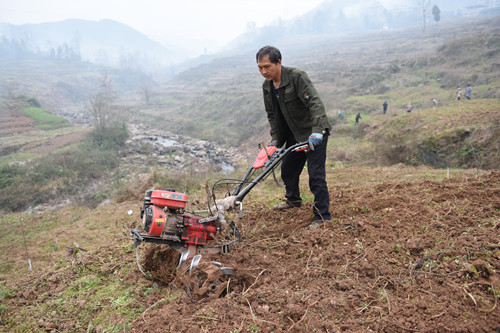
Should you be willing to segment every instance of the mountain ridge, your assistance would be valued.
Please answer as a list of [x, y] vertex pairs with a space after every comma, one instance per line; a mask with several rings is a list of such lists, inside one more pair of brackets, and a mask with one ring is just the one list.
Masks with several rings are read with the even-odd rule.
[[68, 47], [81, 56], [82, 60], [98, 63], [102, 65], [139, 68], [146, 68], [167, 66], [182, 59], [185, 55], [175, 49], [160, 44], [144, 34], [125, 24], [109, 19], [105, 19], [97, 21], [78, 19], [68, 19], [63, 21], [21, 25], [5, 24], [0, 25], [0, 33], [4, 38], [8, 38], [13, 40], [24, 41], [28, 50], [41, 54], [54, 54], [61, 47]]

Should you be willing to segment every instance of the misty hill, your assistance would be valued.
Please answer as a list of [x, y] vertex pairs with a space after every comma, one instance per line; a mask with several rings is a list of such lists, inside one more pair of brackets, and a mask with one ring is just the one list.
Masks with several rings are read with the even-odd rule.
[[462, 17], [492, 16], [500, 14], [500, 8], [496, 2], [474, 1], [458, 1], [439, 3], [437, 17], [434, 12], [434, 4], [430, 2], [406, 1], [397, 5], [385, 6], [379, 1], [343, 0], [337, 1], [327, 0], [305, 14], [286, 21], [280, 20], [267, 26], [257, 28], [251, 21], [248, 25], [248, 31], [234, 40], [223, 48], [223, 53], [202, 56], [193, 59], [191, 53], [173, 45], [169, 47], [160, 44], [141, 33], [126, 25], [112, 20], [91, 21], [78, 19], [70, 19], [62, 22], [16, 25], [0, 23], [0, 58], [16, 59], [25, 58], [37, 59], [44, 58], [91, 62], [99, 65], [146, 71], [155, 74], [158, 80], [165, 80], [184, 69], [204, 63], [229, 53], [235, 54], [245, 50], [253, 50], [264, 44], [306, 43], [325, 36], [336, 37], [354, 33], [361, 33], [402, 29], [410, 27], [436, 25], [441, 22]]
[[[157, 72], [161, 69], [169, 75], [162, 74], [164, 78], [190, 66], [205, 62], [221, 55], [202, 56], [192, 60], [192, 54], [172, 44], [168, 47], [160, 44], [141, 33], [126, 25], [109, 19], [98, 21], [92, 21], [77, 19], [70, 19], [62, 22], [17, 25], [0, 23], [0, 57], [18, 58], [27, 56], [28, 51], [30, 56], [89, 61], [100, 65]], [[236, 53], [245, 50], [252, 50], [262, 44], [291, 43], [306, 42], [319, 36], [339, 36], [345, 34], [401, 29], [417, 26], [428, 25], [460, 17], [494, 16], [500, 14], [500, 8], [496, 2], [474, 1], [458, 1], [439, 3], [437, 17], [434, 12], [434, 2], [405, 1], [397, 5], [387, 6], [376, 0], [365, 1], [357, 0], [327, 0], [305, 14], [286, 21], [280, 20], [272, 24], [258, 28], [249, 21], [248, 31], [224, 47], [222, 51]], [[189, 63], [180, 64], [189, 59]]]
[[12, 40], [17, 42], [20, 48], [38, 55], [52, 58], [63, 59], [83, 60], [114, 67], [151, 69], [169, 65], [184, 57], [179, 52], [161, 45], [138, 31], [124, 24], [111, 20], [92, 21], [76, 19], [71, 19], [61, 22], [17, 25], [7, 24], [0, 24], [0, 35], [6, 40]]
[[491, 17], [500, 14], [500, 6], [492, 2], [488, 3], [483, 1], [458, 1], [439, 3], [413, 1], [404, 1], [392, 6], [384, 6], [381, 2], [374, 0], [327, 0], [305, 14], [289, 20], [278, 21], [270, 25], [258, 28], [250, 26], [247, 32], [237, 38], [225, 47], [225, 51], [248, 49], [254, 49], [260, 45], [273, 44], [306, 43], [321, 36], [337, 37], [349, 34], [406, 29], [412, 27], [419, 27], [424, 30], [430, 26], [437, 26], [440, 22], [452, 20], [461, 17]]

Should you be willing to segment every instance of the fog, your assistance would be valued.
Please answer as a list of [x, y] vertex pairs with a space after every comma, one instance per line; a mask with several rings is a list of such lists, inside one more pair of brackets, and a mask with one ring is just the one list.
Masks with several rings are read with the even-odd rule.
[[[51, 58], [83, 60], [105, 65], [149, 70], [160, 67], [170, 66], [200, 57], [215, 55], [219, 52], [254, 50], [265, 44], [283, 45], [290, 41], [305, 43], [319, 36], [340, 36], [344, 34], [399, 29], [420, 25], [437, 25], [439, 21], [460, 17], [481, 15], [498, 12], [491, 4], [478, 0], [324, 0], [301, 1], [297, 0], [209, 0], [164, 1], [146, 0], [142, 1], [92, 0], [81, 2], [58, 0], [20, 0], [16, 1], [0, 0], [0, 35], [3, 39], [3, 57], [8, 56], [6, 51], [14, 51], [11, 58], [28, 53]], [[439, 17], [433, 16], [433, 7], [439, 7]]]
[[176, 45], [193, 51], [199, 54], [206, 52], [216, 52], [219, 48], [246, 31], [249, 22], [253, 22], [258, 26], [266, 25], [280, 19], [284, 20], [303, 14], [316, 6], [324, 0], [277, 0], [273, 1], [261, 0], [205, 0], [167, 1], [151, 0], [135, 1], [99, 0], [77, 1], [55, 0], [19, 0], [15, 1], [7, 0], [0, 0], [0, 22], [17, 24], [52, 22], [62, 21], [68, 19], [79, 19], [94, 20], [111, 19], [127, 25], [141, 32], [164, 45]]
[[[196, 55], [217, 52], [220, 48], [252, 28], [275, 24], [304, 14], [312, 10], [322, 3], [329, 3], [344, 10], [345, 16], [354, 17], [378, 4], [388, 10], [419, 7], [424, 3], [446, 7], [441, 9], [460, 10], [466, 5], [466, 1], [434, 0], [381, 0], [377, 1], [313, 0], [304, 1], [300, 0], [199, 0], [171, 1], [147, 0], [139, 1], [107, 0], [70, 1], [62, 0], [0, 0], [0, 23], [9, 23], [17, 25], [34, 23], [55, 22], [70, 19], [100, 20], [109, 19], [128, 25], [163, 45], [180, 47], [192, 52]], [[468, 5], [478, 4], [479, 0], [468, 1]]]

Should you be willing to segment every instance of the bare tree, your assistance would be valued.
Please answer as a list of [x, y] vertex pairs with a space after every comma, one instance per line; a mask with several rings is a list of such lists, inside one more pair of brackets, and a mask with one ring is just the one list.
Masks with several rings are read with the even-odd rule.
[[96, 142], [100, 145], [106, 137], [106, 133], [113, 123], [117, 121], [117, 110], [113, 103], [115, 98], [115, 95], [112, 89], [111, 80], [106, 73], [104, 74], [101, 80], [99, 90], [93, 95], [88, 98], [85, 104], [85, 110], [89, 113], [94, 129]]
[[417, 0], [417, 5], [419, 9], [421, 12], [423, 23], [423, 32], [425, 32], [426, 27], [426, 23], [427, 17], [430, 7], [430, 0]]
[[149, 104], [152, 92], [153, 87], [153, 81], [150, 76], [146, 76], [148, 77], [143, 78], [141, 82], [141, 89], [143, 93], [145, 100], [146, 104]]

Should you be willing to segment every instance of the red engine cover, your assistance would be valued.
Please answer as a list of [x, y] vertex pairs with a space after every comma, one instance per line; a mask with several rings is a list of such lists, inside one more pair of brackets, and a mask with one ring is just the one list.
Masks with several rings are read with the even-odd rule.
[[[165, 213], [161, 207], [151, 205], [148, 209], [152, 209], [152, 220], [150, 229], [148, 234], [152, 236], [161, 236], [163, 229], [165, 225]], [[144, 219], [146, 219], [148, 214], [144, 214], [143, 219], [143, 225], [144, 223]]]
[[214, 238], [210, 235], [215, 235], [217, 231], [214, 220], [206, 223], [199, 223], [198, 221], [204, 218], [201, 217], [185, 213], [184, 216], [184, 227], [182, 232], [181, 239], [188, 244], [199, 245], [205, 245], [207, 242], [207, 240], [211, 240]]
[[187, 195], [182, 193], [166, 191], [164, 190], [154, 190], [151, 194], [151, 203], [158, 206], [163, 207], [167, 206], [168, 207], [177, 209], [181, 208], [184, 209], [186, 205], [187, 199]]

